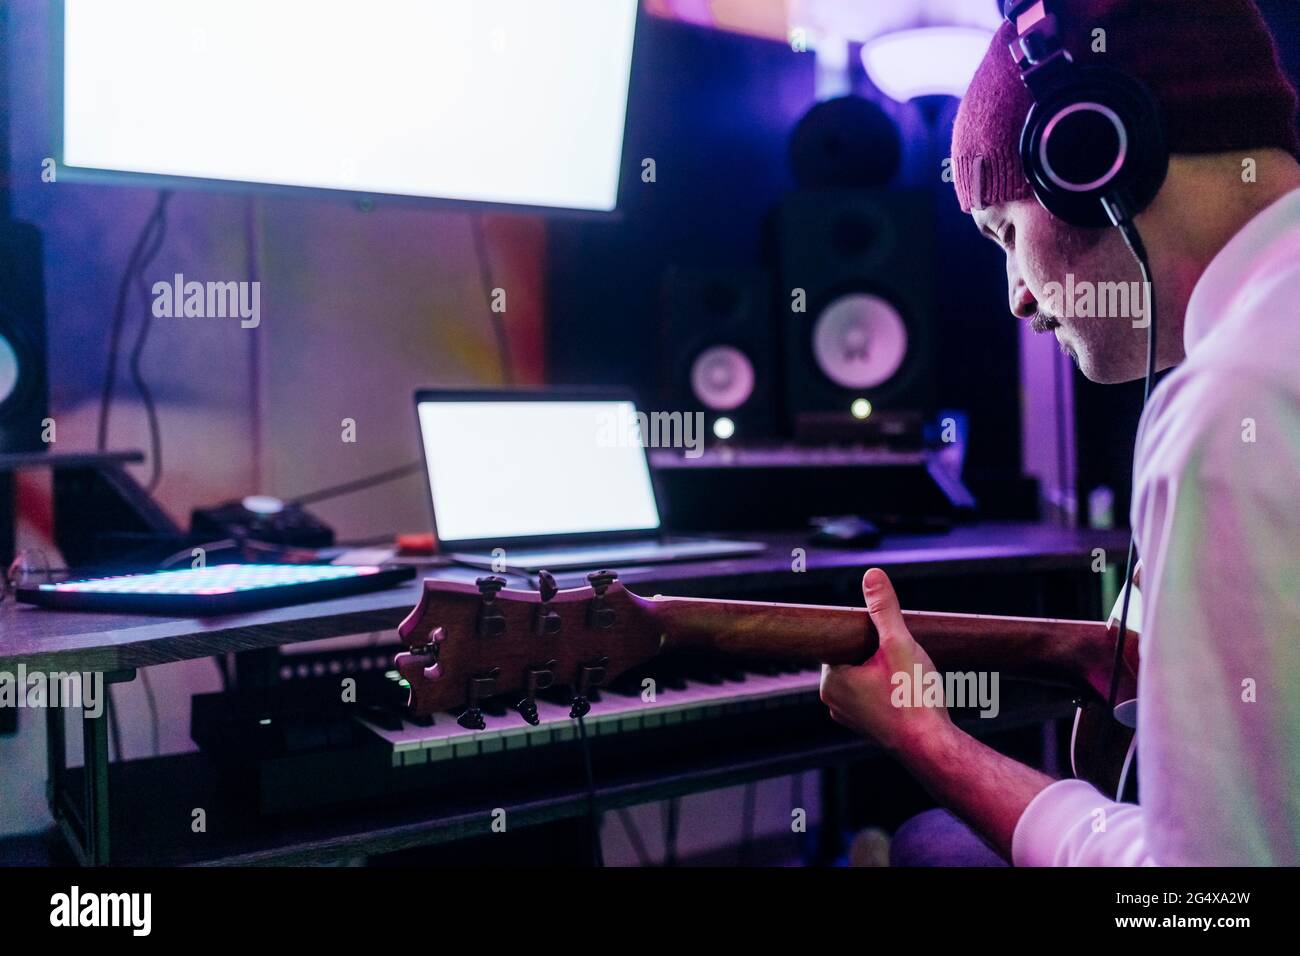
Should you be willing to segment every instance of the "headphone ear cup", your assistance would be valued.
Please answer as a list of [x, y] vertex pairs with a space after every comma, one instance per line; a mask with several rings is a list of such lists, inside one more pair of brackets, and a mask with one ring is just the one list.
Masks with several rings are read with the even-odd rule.
[[1105, 227], [1112, 224], [1101, 201], [1105, 196], [1120, 196], [1134, 215], [1146, 208], [1157, 194], [1168, 172], [1168, 154], [1159, 106], [1146, 87], [1125, 74], [1108, 68], [1094, 67], [1079, 70], [1078, 79], [1029, 111], [1020, 141], [1022, 165], [1040, 203], [1057, 218], [1079, 227]]

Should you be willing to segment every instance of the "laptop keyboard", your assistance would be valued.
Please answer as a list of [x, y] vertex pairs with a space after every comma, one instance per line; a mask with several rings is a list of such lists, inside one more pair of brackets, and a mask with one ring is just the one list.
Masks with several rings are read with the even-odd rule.
[[649, 563], [735, 554], [756, 553], [764, 549], [763, 545], [752, 542], [693, 539], [671, 540], [662, 541], [644, 541], [605, 543], [583, 547], [579, 546], [528, 551], [506, 551], [505, 562], [510, 566], [530, 569], [599, 566], [620, 564]]

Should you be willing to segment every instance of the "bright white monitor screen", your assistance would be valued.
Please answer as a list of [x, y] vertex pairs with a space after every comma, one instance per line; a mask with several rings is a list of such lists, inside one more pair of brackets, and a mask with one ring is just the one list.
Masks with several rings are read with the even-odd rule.
[[65, 0], [63, 58], [63, 163], [71, 168], [609, 212], [616, 206], [637, 0]]
[[438, 534], [441, 541], [500, 541], [519, 537], [657, 529], [660, 521], [646, 455], [637, 430], [634, 405], [627, 401], [470, 401], [420, 401], [418, 413]]

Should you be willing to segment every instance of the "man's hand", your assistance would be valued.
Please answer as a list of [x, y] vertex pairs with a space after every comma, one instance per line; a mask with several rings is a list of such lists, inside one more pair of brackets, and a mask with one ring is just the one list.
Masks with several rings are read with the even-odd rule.
[[[914, 682], [917, 664], [923, 676], [936, 670], [929, 656], [914, 640], [904, 623], [895, 591], [883, 570], [871, 568], [862, 579], [868, 612], [879, 634], [880, 650], [863, 665], [826, 666], [823, 671], [820, 694], [835, 720], [889, 748], [921, 784], [939, 801], [973, 826], [1009, 861], [1015, 825], [1033, 797], [1052, 782], [1051, 778], [987, 747], [954, 725], [945, 707], [893, 706], [894, 674], [905, 675], [908, 682]], [[909, 693], [908, 702], [918, 699]]]
[[893, 586], [882, 569], [873, 568], [864, 575], [863, 590], [869, 615], [879, 634], [879, 651], [862, 665], [823, 666], [820, 697], [836, 721], [894, 751], [905, 751], [917, 744], [952, 730], [953, 726], [946, 707], [911, 705], [921, 699], [922, 688], [916, 686], [904, 699], [908, 706], [895, 706], [895, 690], [904, 678], [910, 686], [916, 677], [915, 665], [919, 664], [922, 676], [936, 670], [930, 657], [916, 642], [906, 627]]

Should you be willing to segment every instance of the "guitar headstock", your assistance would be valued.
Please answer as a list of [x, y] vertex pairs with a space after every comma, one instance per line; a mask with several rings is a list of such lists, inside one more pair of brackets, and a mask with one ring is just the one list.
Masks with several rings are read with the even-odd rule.
[[651, 602], [626, 591], [614, 572], [602, 571], [588, 575], [589, 585], [560, 591], [549, 573], [540, 572], [540, 591], [510, 589], [503, 578], [489, 575], [479, 578], [475, 584], [427, 579], [419, 602], [397, 630], [407, 650], [397, 655], [396, 668], [410, 686], [410, 708], [420, 715], [465, 706], [460, 722], [469, 728], [483, 725], [477, 704], [487, 697], [504, 696], [528, 722], [536, 722], [536, 712], [528, 712], [535, 693], [553, 685], [570, 685], [580, 697], [657, 655], [661, 641]]

